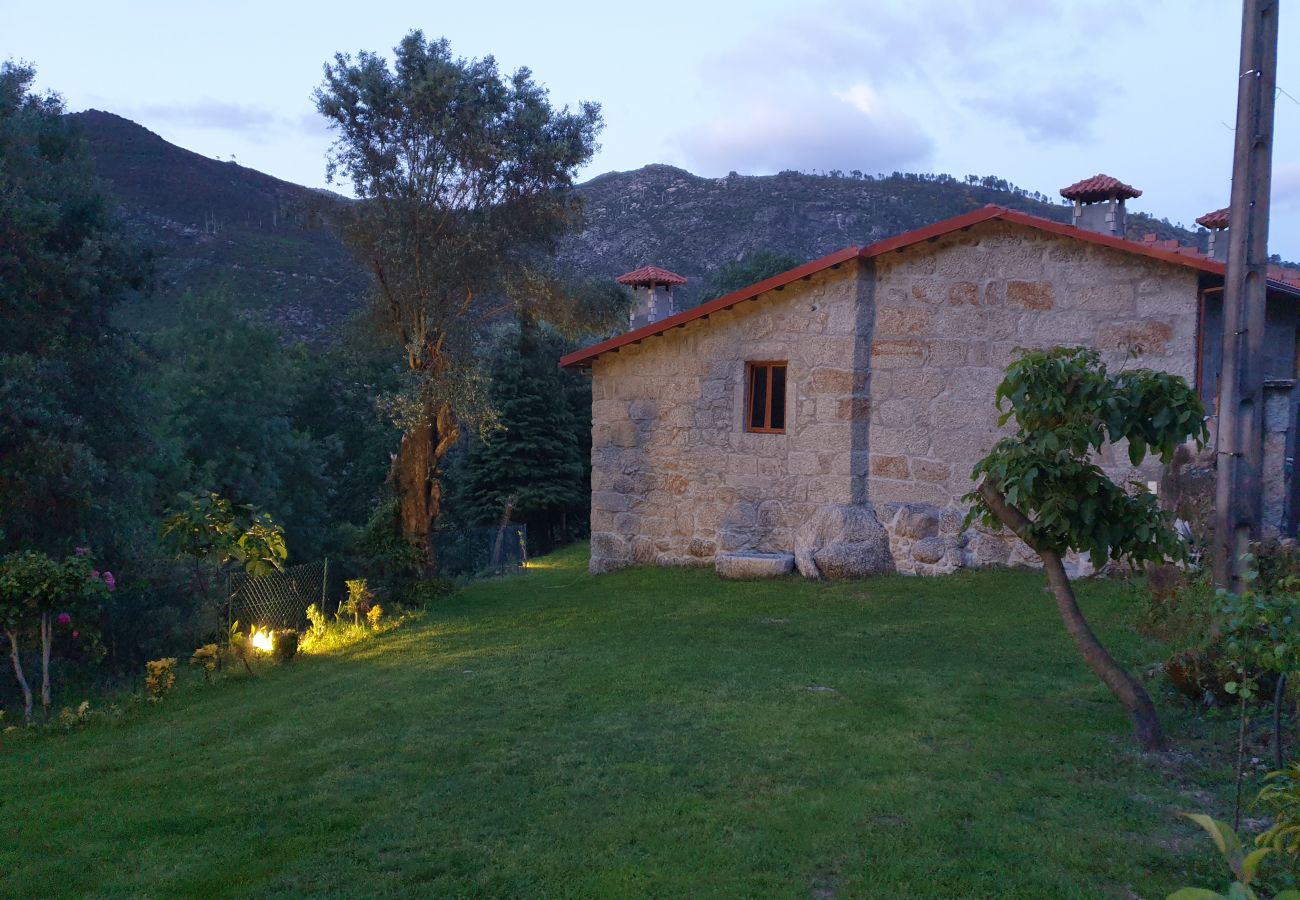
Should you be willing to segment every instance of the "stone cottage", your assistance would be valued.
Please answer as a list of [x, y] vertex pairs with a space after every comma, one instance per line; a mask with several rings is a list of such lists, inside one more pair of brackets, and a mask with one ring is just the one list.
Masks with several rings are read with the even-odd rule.
[[[1140, 193], [1108, 176], [1095, 176], [1061, 191], [1076, 205], [1069, 225], [991, 205], [863, 248], [851, 247], [692, 309], [662, 317], [642, 310], [644, 325], [563, 358], [563, 367], [590, 369], [593, 390], [592, 571], [602, 572], [633, 564], [763, 566], [834, 577], [893, 571], [938, 575], [966, 566], [1036, 563], [1030, 550], [1010, 535], [962, 526], [972, 466], [998, 438], [993, 391], [1017, 349], [1081, 344], [1100, 350], [1110, 365], [1144, 366], [1178, 374], [1196, 384], [1210, 411], [1216, 410], [1226, 215], [1213, 213], [1211, 255], [1152, 238], [1140, 242], [1124, 239], [1124, 201]], [[1293, 531], [1291, 489], [1284, 459], [1292, 455], [1300, 286], [1279, 278], [1269, 282], [1268, 517], [1274, 531]], [[1101, 461], [1114, 476], [1150, 482], [1160, 473], [1149, 463], [1136, 473], [1121, 453]], [[638, 269], [646, 297], [657, 298], [656, 275], [669, 288], [680, 275]]]

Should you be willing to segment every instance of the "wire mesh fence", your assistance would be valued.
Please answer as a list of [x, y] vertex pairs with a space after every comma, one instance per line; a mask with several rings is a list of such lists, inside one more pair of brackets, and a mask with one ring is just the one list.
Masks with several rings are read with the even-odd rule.
[[301, 629], [307, 624], [306, 610], [309, 605], [315, 603], [324, 611], [326, 605], [329, 570], [328, 559], [315, 562], [293, 566], [267, 576], [252, 576], [240, 573], [231, 575], [229, 583], [228, 625], [235, 621], [248, 625], [274, 629]]
[[506, 526], [457, 529], [436, 532], [434, 539], [439, 574], [450, 577], [467, 576], [502, 575], [522, 569], [527, 563], [527, 525], [511, 524]]

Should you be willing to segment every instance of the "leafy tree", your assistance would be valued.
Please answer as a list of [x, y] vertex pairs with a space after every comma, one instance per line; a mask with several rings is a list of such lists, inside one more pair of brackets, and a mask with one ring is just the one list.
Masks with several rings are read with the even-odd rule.
[[283, 529], [267, 514], [247, 505], [235, 506], [228, 500], [214, 493], [203, 495], [180, 494], [178, 507], [170, 511], [163, 523], [160, 536], [164, 546], [177, 559], [188, 559], [191, 565], [195, 590], [211, 605], [211, 583], [216, 574], [236, 566], [253, 575], [266, 575], [281, 569], [287, 553]]
[[335, 212], [343, 240], [373, 276], [375, 320], [402, 350], [409, 378], [393, 410], [403, 435], [389, 475], [397, 493], [397, 529], [432, 561], [429, 532], [443, 505], [440, 464], [466, 422], [481, 421], [488, 414], [476, 354], [479, 329], [511, 309], [529, 308], [543, 315], [572, 301], [540, 267], [540, 259], [556, 237], [575, 224], [580, 208], [570, 189], [577, 168], [591, 157], [601, 122], [598, 106], [586, 102], [575, 112], [554, 109], [526, 68], [504, 78], [491, 57], [473, 61], [454, 57], [446, 40], [427, 41], [420, 31], [411, 31], [396, 48], [393, 68], [378, 54], [336, 55], [315, 95], [317, 107], [339, 134], [329, 156], [328, 175], [349, 177], [359, 201]]
[[25, 717], [31, 719], [33, 696], [21, 663], [21, 637], [33, 631], [38, 632], [41, 649], [41, 702], [47, 716], [51, 703], [51, 655], [55, 625], [70, 626], [77, 617], [92, 618], [100, 603], [116, 586], [112, 574], [95, 571], [84, 555], [72, 555], [60, 561], [36, 551], [23, 551], [9, 554], [0, 559], [0, 624], [10, 644], [11, 663], [23, 694]]
[[471, 445], [456, 483], [454, 507], [469, 520], [484, 525], [519, 521], [528, 525], [530, 540], [541, 553], [572, 538], [582, 524], [587, 509], [590, 447], [582, 438], [589, 434], [590, 383], [558, 368], [558, 359], [567, 345], [554, 333], [526, 323], [510, 330], [504, 351], [498, 354], [493, 365], [490, 399], [498, 414], [498, 426]]
[[315, 422], [329, 429], [316, 434], [299, 419], [315, 379], [327, 376], [311, 353], [299, 347], [286, 347], [272, 329], [240, 319], [227, 295], [216, 292], [199, 296], [187, 295], [179, 302], [179, 323], [146, 339], [153, 353], [155, 398], [154, 439], [159, 449], [158, 479], [163, 497], [182, 491], [211, 492], [270, 511], [292, 536], [294, 554], [312, 557], [320, 553], [330, 529], [329, 501], [334, 482], [329, 464], [336, 461], [335, 423]]
[[91, 174], [87, 154], [57, 95], [31, 93], [35, 72], [29, 65], [0, 62], [0, 322], [0, 501], [7, 544], [65, 552], [96, 530], [109, 539], [120, 530], [114, 517], [140, 506], [139, 483], [132, 460], [143, 446], [132, 393], [135, 359], [133, 348], [110, 324], [111, 309], [128, 290], [143, 285], [143, 256], [116, 218], [113, 205]]
[[972, 471], [978, 486], [966, 499], [972, 503], [970, 518], [982, 518], [989, 526], [1007, 526], [1040, 556], [1062, 620], [1087, 664], [1117, 697], [1132, 717], [1137, 739], [1144, 749], [1161, 749], [1165, 742], [1153, 705], [1141, 684], [1117, 663], [1093, 633], [1078, 606], [1061, 560], [1068, 551], [1088, 552], [1099, 567], [1108, 560], [1155, 561], [1182, 557], [1186, 549], [1152, 494], [1115, 484], [1096, 463], [1094, 455], [1108, 444], [1127, 441], [1129, 459], [1135, 466], [1151, 453], [1168, 464], [1178, 446], [1191, 439], [1200, 444], [1206, 439], [1203, 408], [1193, 389], [1181, 377], [1142, 368], [1110, 374], [1097, 352], [1082, 348], [1057, 348], [1026, 352], [1009, 366], [996, 394], [1001, 426], [1014, 419], [1015, 432], [999, 441]]
[[749, 254], [740, 260], [723, 265], [712, 280], [713, 289], [703, 297], [701, 303], [746, 287], [796, 267], [802, 261], [790, 255], [767, 250], [761, 250]]

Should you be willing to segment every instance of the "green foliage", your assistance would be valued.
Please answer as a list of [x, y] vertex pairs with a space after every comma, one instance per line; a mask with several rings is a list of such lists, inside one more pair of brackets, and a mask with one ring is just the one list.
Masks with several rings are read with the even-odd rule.
[[498, 426], [470, 444], [463, 460], [451, 470], [453, 493], [451, 508], [456, 516], [473, 525], [497, 525], [505, 522], [526, 523], [534, 552], [543, 552], [575, 538], [586, 530], [590, 469], [590, 381], [558, 368], [558, 360], [568, 345], [551, 331], [526, 324], [507, 330], [492, 365], [491, 402], [498, 414]]
[[[1014, 421], [1015, 433], [1000, 440], [972, 471], [973, 480], [985, 479], [1031, 519], [1032, 545], [1060, 554], [1069, 550], [1088, 551], [1097, 566], [1110, 559], [1159, 561], [1183, 556], [1184, 546], [1154, 497], [1140, 488], [1129, 490], [1113, 482], [1095, 462], [1094, 454], [1109, 444], [1127, 440], [1129, 460], [1137, 466], [1149, 453], [1168, 463], [1177, 447], [1191, 438], [1201, 444], [1207, 437], [1201, 403], [1182, 377], [1144, 369], [1127, 370], [1111, 375], [1097, 352], [1082, 348], [1056, 348], [1025, 352], [1011, 364], [996, 393], [1001, 425]], [[1001, 525], [977, 491], [964, 498], [972, 504], [970, 516], [995, 527]]]
[[283, 529], [268, 515], [249, 505], [235, 506], [218, 494], [194, 495], [182, 493], [179, 497], [179, 506], [170, 511], [162, 526], [161, 537], [164, 547], [178, 559], [185, 557], [221, 568], [234, 564], [255, 577], [281, 570], [287, 555]]
[[409, 377], [389, 405], [406, 435], [393, 468], [404, 538], [427, 554], [429, 531], [441, 504], [440, 461], [459, 437], [459, 424], [491, 422], [476, 340], [483, 329], [510, 310], [563, 318], [574, 307], [569, 289], [539, 265], [557, 238], [577, 223], [579, 208], [571, 189], [577, 169], [591, 157], [601, 122], [598, 106], [586, 102], [575, 112], [556, 110], [525, 68], [503, 77], [492, 58], [469, 60], [454, 57], [446, 40], [427, 41], [420, 31], [411, 31], [394, 50], [394, 67], [378, 54], [336, 55], [315, 95], [317, 109], [338, 133], [329, 155], [329, 176], [349, 178], [360, 202], [337, 209], [335, 222], [343, 239], [372, 277], [374, 321], [401, 349]]
[[1218, 625], [1219, 645], [1239, 677], [1225, 685], [1228, 692], [1247, 700], [1255, 699], [1262, 674], [1288, 675], [1300, 669], [1300, 602], [1297, 598], [1300, 578], [1287, 576], [1269, 585], [1262, 585], [1254, 558], [1242, 558], [1246, 568], [1245, 579], [1251, 588], [1239, 596], [1223, 590], [1217, 591], [1215, 601], [1215, 620]]
[[700, 302], [705, 302], [746, 287], [796, 267], [805, 261], [786, 253], [780, 253], [767, 250], [760, 250], [749, 254], [740, 260], [724, 264], [712, 278], [712, 289], [703, 296]]
[[1246, 900], [1259, 900], [1258, 894], [1250, 887], [1258, 872], [1259, 863], [1271, 851], [1266, 848], [1245, 853], [1239, 838], [1230, 826], [1205, 815], [1182, 813], [1184, 817], [1196, 823], [1209, 834], [1236, 879], [1226, 895], [1198, 888], [1184, 888], [1169, 895], [1167, 900], [1209, 900], [1215, 898]]
[[306, 616], [309, 623], [308, 634], [313, 637], [318, 638], [323, 636], [325, 631], [328, 627], [328, 620], [325, 614], [317, 605], [313, 603], [308, 606], [306, 610]]
[[366, 579], [350, 579], [345, 582], [349, 597], [340, 606], [339, 615], [347, 615], [352, 617], [354, 625], [359, 625], [361, 617], [369, 613], [375, 594], [369, 589]]
[[129, 343], [111, 326], [110, 313], [126, 292], [142, 284], [143, 256], [116, 217], [113, 204], [95, 180], [79, 134], [66, 117], [58, 95], [31, 93], [35, 72], [28, 65], [0, 62], [0, 323], [0, 510], [4, 511], [2, 540], [10, 547], [41, 549], [58, 555], [92, 538], [97, 545], [112, 543], [123, 524], [114, 520], [115, 511], [138, 504], [140, 486], [133, 462], [142, 449], [132, 383], [133, 353]]
[[1293, 763], [1285, 769], [1269, 773], [1266, 777], [1266, 783], [1257, 796], [1256, 804], [1264, 808], [1273, 820], [1269, 828], [1256, 837], [1256, 846], [1269, 848], [1276, 854], [1275, 859], [1282, 858], [1294, 879], [1300, 864], [1300, 763]]

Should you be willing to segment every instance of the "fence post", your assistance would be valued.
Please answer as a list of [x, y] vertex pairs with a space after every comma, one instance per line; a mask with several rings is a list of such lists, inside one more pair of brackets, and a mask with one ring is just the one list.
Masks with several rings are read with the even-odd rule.
[[325, 614], [327, 598], [328, 582], [328, 558], [326, 557], [323, 562], [321, 593], [321, 602], [320, 607], [322, 615]]

